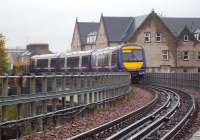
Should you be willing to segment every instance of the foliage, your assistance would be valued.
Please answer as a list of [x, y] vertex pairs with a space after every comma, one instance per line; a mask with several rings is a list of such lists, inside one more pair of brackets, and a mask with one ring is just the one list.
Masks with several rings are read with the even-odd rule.
[[16, 67], [15, 65], [16, 70], [15, 68], [15, 74], [19, 74], [23, 73], [24, 69], [24, 65], [21, 59], [19, 57], [16, 62]]
[[4, 73], [8, 73], [9, 67], [8, 57], [5, 49], [5, 41], [4, 40], [0, 38], [0, 57], [1, 55], [0, 60], [0, 75], [3, 75]]
[[6, 115], [5, 117], [7, 117], [4, 119], [9, 120], [15, 120], [17, 117], [17, 110], [16, 105], [10, 105], [12, 106], [7, 106], [6, 109], [6, 113], [5, 111]]

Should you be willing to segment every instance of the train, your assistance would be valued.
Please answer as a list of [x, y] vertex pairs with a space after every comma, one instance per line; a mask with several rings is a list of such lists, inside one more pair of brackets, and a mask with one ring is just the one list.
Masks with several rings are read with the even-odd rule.
[[54, 73], [63, 72], [102, 72], [109, 71], [126, 72], [130, 72], [132, 81], [135, 81], [139, 79], [144, 75], [146, 66], [145, 54], [143, 46], [138, 44], [132, 43], [125, 43], [127, 44], [123, 44], [115, 46], [99, 49], [94, 50], [82, 51], [63, 53], [47, 54], [39, 55], [35, 55], [31, 57], [31, 66], [30, 71], [33, 73], [39, 73], [56, 72]]

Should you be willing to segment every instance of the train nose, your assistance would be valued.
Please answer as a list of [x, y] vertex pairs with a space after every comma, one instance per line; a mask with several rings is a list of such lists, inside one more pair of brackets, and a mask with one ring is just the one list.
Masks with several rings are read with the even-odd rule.
[[145, 62], [124, 62], [123, 64], [126, 70], [127, 68], [128, 72], [130, 70], [137, 70], [141, 69], [144, 63]]

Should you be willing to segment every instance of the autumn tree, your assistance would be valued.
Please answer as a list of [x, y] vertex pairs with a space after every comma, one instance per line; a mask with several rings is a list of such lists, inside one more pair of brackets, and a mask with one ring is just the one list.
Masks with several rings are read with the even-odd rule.
[[5, 48], [5, 41], [2, 35], [0, 33], [0, 75], [1, 75], [8, 72], [9, 66], [8, 58]]

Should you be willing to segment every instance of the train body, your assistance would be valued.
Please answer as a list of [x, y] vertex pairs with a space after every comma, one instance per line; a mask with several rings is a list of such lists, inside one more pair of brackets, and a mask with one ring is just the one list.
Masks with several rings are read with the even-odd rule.
[[31, 57], [31, 66], [30, 71], [34, 73], [63, 72], [92, 72], [99, 71], [97, 72], [104, 71], [117, 71], [130, 72], [132, 77], [133, 78], [137, 78], [141, 76], [145, 73], [146, 62], [145, 57], [144, 50], [142, 46], [137, 44], [124, 44], [117, 46], [109, 47], [101, 49], [85, 51], [72, 52], [66, 53], [52, 54], [36, 55]]

